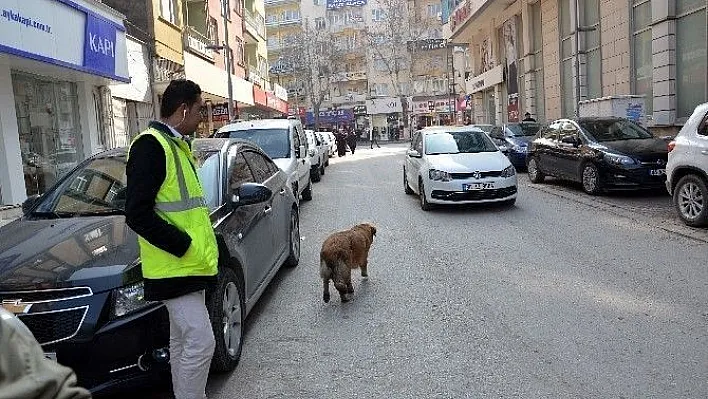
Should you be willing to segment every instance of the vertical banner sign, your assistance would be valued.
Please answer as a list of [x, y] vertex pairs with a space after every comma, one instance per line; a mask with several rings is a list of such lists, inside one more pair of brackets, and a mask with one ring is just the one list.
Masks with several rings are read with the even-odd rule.
[[508, 101], [507, 110], [509, 122], [519, 122], [519, 92], [518, 87], [517, 52], [516, 17], [512, 17], [504, 23], [502, 27], [503, 37], [503, 42], [505, 47], [507, 74], [507, 87]]
[[86, 19], [86, 28], [84, 44], [84, 55], [83, 66], [92, 70], [113, 75], [115, 74], [116, 42], [116, 27], [112, 24], [99, 18], [92, 13], [88, 13]]

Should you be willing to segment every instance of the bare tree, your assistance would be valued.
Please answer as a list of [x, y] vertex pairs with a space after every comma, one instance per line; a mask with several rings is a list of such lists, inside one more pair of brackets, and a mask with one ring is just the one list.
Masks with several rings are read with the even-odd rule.
[[332, 45], [331, 34], [327, 29], [319, 29], [311, 24], [306, 18], [303, 22], [301, 31], [296, 34], [281, 57], [282, 61], [290, 67], [294, 77], [302, 86], [304, 93], [312, 108], [316, 129], [319, 128], [319, 112], [322, 104], [330, 93], [330, 83], [333, 72], [333, 61], [337, 53]]
[[430, 32], [435, 25], [431, 19], [424, 16], [419, 10], [415, 0], [375, 0], [384, 12], [382, 20], [374, 23], [367, 33], [367, 38], [371, 55], [375, 60], [379, 60], [383, 64], [389, 77], [394, 96], [400, 97], [403, 108], [404, 125], [408, 127], [408, 118], [409, 112], [406, 98], [409, 94], [410, 85], [403, 85], [412, 81], [412, 64], [419, 47], [415, 44], [421, 40], [430, 38]]

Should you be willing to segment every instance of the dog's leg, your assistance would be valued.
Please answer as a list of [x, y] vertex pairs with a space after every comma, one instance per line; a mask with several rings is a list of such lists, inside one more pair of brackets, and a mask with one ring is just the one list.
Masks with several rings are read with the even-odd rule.
[[352, 284], [351, 275], [351, 269], [350, 267], [348, 271], [346, 274], [347, 278], [346, 276], [347, 292], [348, 294], [352, 294], [354, 293], [354, 289]]
[[329, 281], [329, 279], [323, 279], [323, 299], [325, 303], [328, 303], [330, 300]]
[[364, 277], [368, 277], [368, 259], [365, 259], [362, 265], [361, 266], [361, 276]]

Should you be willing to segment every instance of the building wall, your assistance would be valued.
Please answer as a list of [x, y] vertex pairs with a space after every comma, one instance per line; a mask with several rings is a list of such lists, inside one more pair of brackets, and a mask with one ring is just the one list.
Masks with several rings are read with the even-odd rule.
[[155, 45], [156, 54], [161, 57], [167, 59], [180, 65], [184, 65], [182, 29], [184, 25], [182, 20], [184, 15], [183, 4], [183, 0], [176, 0], [176, 13], [178, 16], [176, 23], [171, 23], [161, 15], [160, 5], [160, 1], [155, 0], [153, 3], [154, 27]]
[[546, 120], [561, 118], [561, 102], [560, 91], [561, 83], [559, 67], [560, 63], [559, 52], [559, 19], [558, 0], [541, 0], [541, 15], [543, 30], [544, 81], [545, 110]]
[[601, 44], [602, 62], [602, 84], [604, 96], [630, 93], [630, 41], [629, 36], [630, 30], [629, 19], [630, 11], [628, 1], [601, 0], [600, 5]]

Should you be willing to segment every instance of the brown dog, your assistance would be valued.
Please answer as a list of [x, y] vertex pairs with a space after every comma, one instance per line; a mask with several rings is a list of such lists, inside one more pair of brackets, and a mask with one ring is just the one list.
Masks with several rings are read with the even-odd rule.
[[330, 302], [329, 281], [331, 279], [339, 293], [342, 302], [349, 302], [354, 291], [351, 281], [351, 269], [361, 268], [362, 277], [368, 277], [368, 255], [370, 247], [376, 234], [376, 229], [372, 224], [364, 223], [355, 226], [348, 230], [333, 233], [323, 243], [320, 255], [320, 275], [323, 281], [323, 302]]

